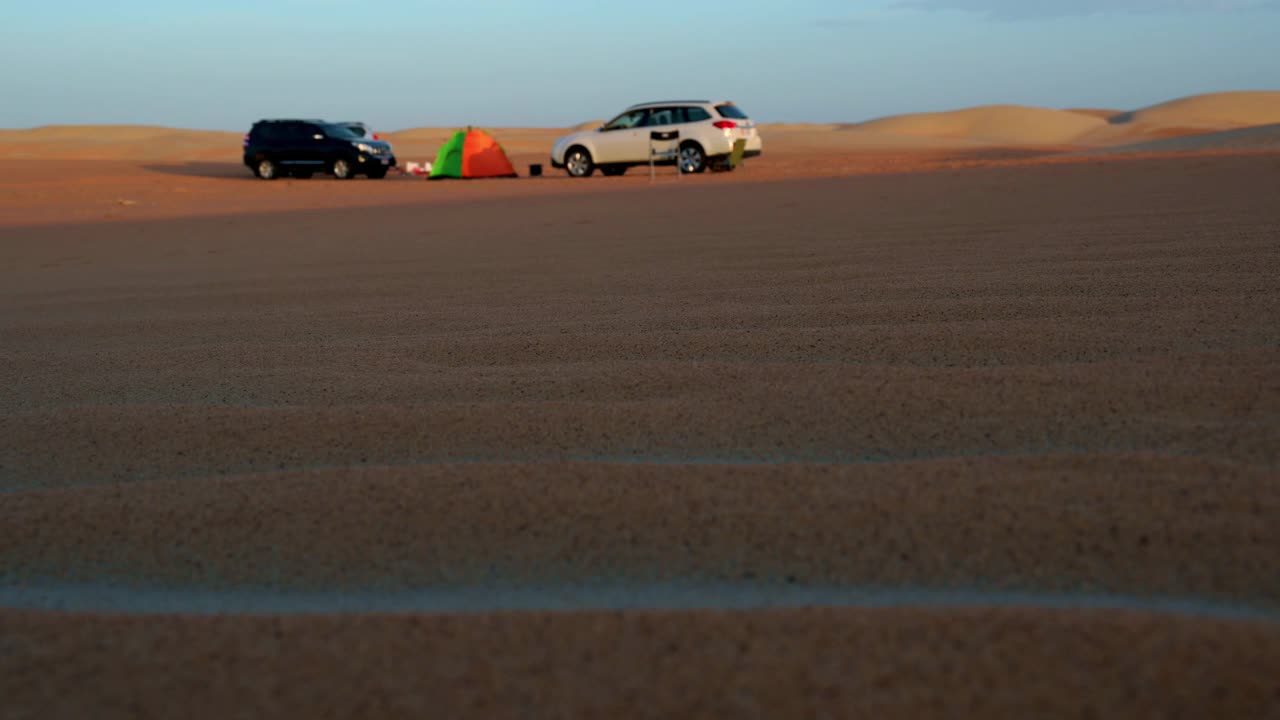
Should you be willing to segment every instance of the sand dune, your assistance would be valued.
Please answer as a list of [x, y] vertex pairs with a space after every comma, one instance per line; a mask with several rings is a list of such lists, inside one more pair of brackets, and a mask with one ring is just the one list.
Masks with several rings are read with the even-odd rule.
[[1219, 132], [1195, 134], [1131, 144], [1115, 146], [1095, 151], [1101, 153], [1189, 153], [1235, 151], [1280, 151], [1280, 123]]
[[[1130, 112], [1102, 109], [1055, 110], [1013, 105], [986, 106], [955, 111], [894, 116], [846, 126], [781, 126], [780, 131], [812, 134], [811, 142], [827, 142], [854, 147], [910, 147], [1034, 146], [1057, 147], [1076, 145], [1097, 146], [1126, 144], [1280, 122], [1280, 92], [1261, 91], [1211, 94], [1189, 97]], [[835, 128], [849, 132], [848, 138], [826, 138], [822, 133]]]
[[1107, 120], [1123, 114], [1123, 111], [1111, 109], [1089, 108], [1067, 108], [1068, 112], [1076, 113]]
[[[1118, 146], [1280, 122], [1280, 92], [1259, 91], [1210, 94], [1185, 98], [1130, 112], [1101, 109], [1058, 110], [1014, 105], [995, 105], [952, 111], [894, 116], [858, 123], [778, 123], [761, 125], [769, 150], [908, 151], [968, 150], [998, 148], [1040, 148], [1048, 151], [1078, 147]], [[237, 160], [242, 133], [186, 130], [143, 126], [59, 126], [20, 130], [0, 130], [0, 157], [29, 158], [175, 160]], [[543, 161], [553, 141], [566, 132], [597, 127], [600, 123], [594, 120], [568, 128], [486, 128], [519, 163]], [[380, 132], [405, 160], [433, 160], [438, 149], [457, 128], [421, 127]]]
[[[1076, 144], [1091, 146], [1110, 146], [1129, 145], [1280, 122], [1280, 92], [1251, 92], [1223, 93], [1189, 97], [1114, 116], [1108, 119], [1107, 125], [1077, 138]], [[1170, 148], [1181, 147], [1174, 143]]]
[[144, 140], [185, 132], [195, 134], [203, 132], [196, 130], [179, 130], [172, 127], [140, 125], [53, 125], [21, 130], [0, 130], [0, 140], [7, 142], [36, 142], [69, 141], [78, 142], [93, 138], [100, 138], [121, 142]]
[[1230, 92], [1201, 95], [1184, 98], [1138, 110], [1116, 118], [1113, 122], [1140, 125], [1156, 128], [1165, 127], [1192, 127], [1208, 129], [1222, 129], [1280, 123], [1280, 91], [1255, 91], [1251, 92]]
[[761, 132], [776, 133], [823, 133], [832, 131], [845, 126], [845, 124], [835, 123], [814, 123], [782, 122], [780, 123], [763, 123], [758, 126]]
[[1069, 144], [1076, 138], [1105, 124], [1102, 119], [1071, 112], [1013, 105], [981, 107], [949, 112], [908, 115], [880, 119], [849, 126], [845, 131], [856, 133], [866, 132], [937, 139], [950, 139], [996, 145], [1033, 145], [1052, 146]]
[[111, 125], [107, 126], [51, 126], [22, 130], [0, 130], [0, 157], [20, 158], [116, 159], [159, 160], [178, 158], [197, 160], [219, 159], [237, 156], [244, 133], [192, 130], [146, 126]]

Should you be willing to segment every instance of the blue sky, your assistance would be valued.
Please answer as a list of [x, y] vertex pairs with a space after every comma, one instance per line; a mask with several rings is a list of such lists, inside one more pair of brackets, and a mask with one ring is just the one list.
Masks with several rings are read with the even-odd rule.
[[0, 128], [75, 123], [136, 123], [237, 130], [264, 116], [300, 116], [364, 120], [385, 131], [423, 125], [558, 126], [608, 117], [625, 105], [648, 99], [699, 97], [735, 99], [759, 121], [857, 121], [892, 114], [998, 103], [1131, 109], [1194, 93], [1242, 89], [1280, 89], [1280, 0], [791, 0], [787, 2], [684, 0], [451, 0], [219, 0], [197, 3], [174, 0], [5, 0], [4, 23], [0, 25]]

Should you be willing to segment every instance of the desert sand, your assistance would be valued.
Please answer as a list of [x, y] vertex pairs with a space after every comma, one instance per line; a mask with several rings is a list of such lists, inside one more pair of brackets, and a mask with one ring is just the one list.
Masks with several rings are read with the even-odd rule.
[[[1280, 160], [1250, 99], [1235, 123], [1191, 102], [1213, 127], [1177, 138], [1139, 130], [1111, 143], [1040, 144], [1040, 120], [1070, 113], [1053, 139], [1130, 112], [989, 110], [893, 124], [919, 133], [798, 124], [766, 128], [766, 155], [728, 175], [645, 177], [427, 183], [413, 178], [260, 182], [235, 162], [240, 137], [153, 129], [41, 129], [0, 136], [0, 428], [0, 692], [6, 717], [241, 717], [1280, 717], [1280, 205], [1274, 200]], [[519, 164], [544, 161], [549, 129], [500, 136]], [[411, 157], [447, 132], [420, 128], [392, 138]], [[1144, 127], [1193, 127], [1160, 109]]]

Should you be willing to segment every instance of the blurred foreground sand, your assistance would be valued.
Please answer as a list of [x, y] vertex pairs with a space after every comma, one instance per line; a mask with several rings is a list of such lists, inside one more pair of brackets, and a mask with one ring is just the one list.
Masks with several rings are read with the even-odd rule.
[[[1196, 598], [1280, 612], [1280, 251], [1279, 156], [1268, 154], [1030, 163], [1006, 149], [971, 167], [963, 154], [816, 154], [794, 145], [732, 174], [649, 186], [646, 178], [430, 184], [408, 181], [255, 182], [231, 161], [206, 165], [0, 161], [29, 171], [0, 204], [0, 572], [6, 584], [77, 583], [298, 591], [536, 583], [702, 579], [769, 586], [975, 587]], [[0, 610], [0, 688], [5, 717], [420, 717], [683, 716], [730, 717], [1280, 717], [1280, 627], [1275, 620], [1029, 606], [1009, 608], [834, 608], [291, 616], [120, 615]]]

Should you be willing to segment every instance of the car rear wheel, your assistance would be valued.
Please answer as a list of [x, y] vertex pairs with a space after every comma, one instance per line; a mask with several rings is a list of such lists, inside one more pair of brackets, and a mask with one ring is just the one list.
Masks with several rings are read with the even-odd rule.
[[589, 177], [595, 172], [595, 166], [590, 154], [586, 149], [579, 147], [575, 147], [570, 149], [566, 155], [565, 162], [565, 167], [568, 174], [572, 177]]
[[680, 149], [680, 169], [682, 173], [691, 174], [703, 173], [707, 166], [707, 160], [704, 152], [701, 146], [696, 143], [689, 142], [682, 145]]
[[353, 175], [351, 164], [345, 159], [340, 158], [335, 160], [332, 166], [332, 173], [336, 179], [350, 179]]
[[613, 166], [601, 166], [601, 172], [606, 176], [612, 177], [621, 176], [625, 174], [628, 168], [625, 166], [620, 166], [617, 165]]
[[264, 158], [258, 161], [254, 169], [255, 174], [260, 178], [266, 180], [273, 180], [277, 178], [278, 174], [278, 170], [276, 165], [273, 161]]

